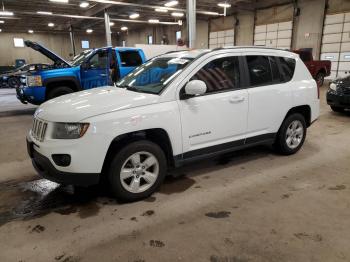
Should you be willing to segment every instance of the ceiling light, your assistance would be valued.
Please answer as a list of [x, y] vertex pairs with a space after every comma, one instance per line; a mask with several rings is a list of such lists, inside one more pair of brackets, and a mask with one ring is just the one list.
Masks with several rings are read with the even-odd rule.
[[221, 15], [217, 12], [206, 11], [202, 11], [201, 14], [209, 15], [213, 15], [216, 16]]
[[170, 1], [164, 4], [166, 7], [172, 7], [177, 5], [178, 3], [178, 1]]
[[28, 33], [33, 34], [35, 32], [32, 30], [28, 30]]
[[151, 23], [159, 23], [159, 20], [157, 19], [149, 19], [148, 22]]
[[4, 24], [5, 22], [6, 21], [0, 20], [0, 24]]
[[12, 16], [15, 14], [13, 12], [5, 11], [0, 11], [0, 16]]
[[86, 33], [90, 33], [89, 34], [93, 32], [93, 30], [92, 29], [88, 29], [87, 28]]
[[218, 3], [218, 6], [221, 7], [226, 8], [230, 8], [231, 6], [231, 4], [224, 2], [220, 3]]
[[70, 1], [68, 0], [48, 0], [51, 2], [63, 3], [67, 3]]
[[37, 11], [37, 14], [46, 15], [52, 15], [53, 13], [52, 12], [44, 11]]
[[87, 2], [81, 2], [79, 6], [82, 8], [87, 8], [90, 4]]
[[109, 26], [114, 26], [116, 24], [113, 22], [108, 23], [111, 25]]
[[53, 23], [48, 23], [49, 28], [50, 27], [54, 27], [56, 25]]
[[168, 11], [168, 9], [164, 8], [156, 8], [155, 10], [156, 12], [160, 12], [167, 13]]
[[135, 14], [132, 14], [128, 17], [131, 19], [135, 19], [139, 17], [140, 15], [137, 13], [133, 13]]
[[120, 30], [124, 31], [128, 30], [128, 27], [124, 26], [120, 28], [122, 29]]
[[0, 29], [0, 32], [2, 32], [2, 29]]
[[184, 13], [178, 12], [173, 12], [171, 15], [175, 17], [183, 17], [184, 15]]

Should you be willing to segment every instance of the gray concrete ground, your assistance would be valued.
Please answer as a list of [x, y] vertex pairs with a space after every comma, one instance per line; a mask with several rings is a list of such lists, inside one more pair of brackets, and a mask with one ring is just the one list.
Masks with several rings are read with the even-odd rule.
[[304, 147], [298, 154], [286, 157], [274, 154], [270, 149], [262, 147], [238, 152], [229, 157], [197, 163], [177, 171], [182, 177], [168, 178], [160, 191], [147, 200], [129, 204], [121, 204], [110, 198], [101, 190], [75, 193], [72, 188], [60, 186], [37, 177], [26, 154], [25, 135], [31, 125], [31, 115], [18, 115], [14, 117], [0, 117], [0, 261], [152, 261], [209, 261], [213, 262], [278, 261], [350, 261], [350, 161], [350, 114], [334, 114], [324, 102], [325, 89], [323, 87], [321, 117], [309, 130]]
[[23, 104], [17, 99], [16, 94], [16, 90], [14, 89], [9, 89], [5, 88], [7, 89], [0, 89], [0, 116], [10, 115], [15, 113], [16, 114], [21, 114], [31, 112], [38, 106], [36, 106], [29, 104]]

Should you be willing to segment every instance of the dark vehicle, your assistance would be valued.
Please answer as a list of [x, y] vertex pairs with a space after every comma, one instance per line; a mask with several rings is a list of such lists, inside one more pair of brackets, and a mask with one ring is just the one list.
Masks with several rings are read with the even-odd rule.
[[342, 112], [346, 109], [350, 109], [350, 76], [348, 76], [344, 78], [340, 78], [335, 80], [331, 83], [327, 92], [327, 104], [330, 105], [331, 109], [336, 112]]
[[300, 49], [298, 50], [293, 50], [293, 52], [299, 54], [300, 57], [302, 61], [303, 61], [310, 72], [312, 76], [316, 81], [318, 85], [318, 86], [322, 86], [324, 82], [325, 77], [329, 76], [331, 72], [331, 61], [327, 60], [314, 60], [312, 54], [311, 50], [305, 49]]
[[6, 72], [0, 74], [0, 88], [18, 88], [22, 85], [25, 84], [25, 77], [24, 75], [29, 72], [34, 72], [39, 70], [43, 70], [49, 68], [49, 64], [27, 64], [22, 66]]

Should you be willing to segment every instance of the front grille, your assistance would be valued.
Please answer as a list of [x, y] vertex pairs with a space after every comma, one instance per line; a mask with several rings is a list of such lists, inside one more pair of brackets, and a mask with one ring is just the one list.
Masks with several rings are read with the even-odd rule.
[[37, 140], [41, 142], [44, 140], [45, 135], [47, 127], [47, 123], [39, 119], [35, 118], [34, 118], [32, 130], [32, 136]]
[[350, 88], [342, 88], [342, 93], [346, 95], [350, 95]]

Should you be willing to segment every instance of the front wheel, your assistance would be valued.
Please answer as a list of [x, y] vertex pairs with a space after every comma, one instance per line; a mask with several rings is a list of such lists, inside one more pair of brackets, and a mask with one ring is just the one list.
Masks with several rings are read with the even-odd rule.
[[49, 91], [47, 95], [47, 100], [48, 100], [67, 94], [75, 92], [69, 87], [63, 86], [54, 87], [54, 88], [50, 90]]
[[304, 142], [306, 135], [306, 125], [305, 118], [300, 113], [296, 113], [287, 117], [282, 124], [276, 138], [275, 145], [276, 149], [282, 154], [286, 155], [290, 155], [296, 153], [302, 146]]
[[123, 201], [134, 201], [146, 198], [156, 191], [163, 181], [166, 174], [167, 164], [165, 155], [162, 149], [155, 143], [143, 140], [139, 141], [133, 142], [121, 149], [114, 158], [110, 166], [108, 177], [112, 192], [115, 197]]

